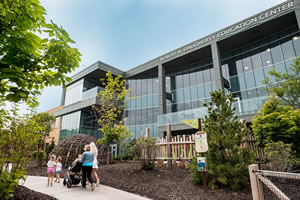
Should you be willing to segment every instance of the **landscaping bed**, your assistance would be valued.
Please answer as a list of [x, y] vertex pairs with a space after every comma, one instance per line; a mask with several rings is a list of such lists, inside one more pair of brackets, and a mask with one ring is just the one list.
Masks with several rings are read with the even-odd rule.
[[[188, 169], [179, 168], [175, 165], [171, 171], [166, 168], [160, 168], [150, 171], [140, 170], [139, 162], [129, 161], [123, 162], [119, 161], [114, 164], [108, 165], [101, 165], [98, 170], [98, 174], [100, 178], [101, 184], [102, 184], [133, 193], [153, 199], [158, 200], [182, 200], [187, 199], [191, 200], [194, 199], [200, 200], [204, 199], [219, 200], [251, 200], [252, 198], [250, 186], [241, 190], [236, 192], [225, 188], [221, 188], [214, 190], [207, 189], [206, 187], [199, 185], [195, 185], [191, 183], [190, 173]], [[272, 182], [280, 188], [286, 195], [292, 199], [300, 199], [300, 192], [298, 192], [300, 181], [292, 180], [281, 181], [278, 179], [270, 178]], [[30, 166], [28, 169], [28, 174], [32, 175], [47, 176], [46, 167], [35, 168]], [[276, 199], [271, 192], [265, 189], [265, 199]], [[63, 169], [62, 176], [66, 173], [66, 169]]]
[[38, 192], [34, 191], [23, 186], [20, 185], [14, 189], [13, 198], [10, 199], [13, 200], [57, 200], [57, 199], [48, 195]]

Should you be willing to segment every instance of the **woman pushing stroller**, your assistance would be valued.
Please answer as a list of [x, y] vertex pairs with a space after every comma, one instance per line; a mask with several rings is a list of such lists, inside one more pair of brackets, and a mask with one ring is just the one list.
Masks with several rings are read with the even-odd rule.
[[85, 147], [85, 151], [82, 155], [81, 159], [82, 167], [82, 188], [85, 189], [86, 189], [86, 181], [87, 177], [88, 179], [91, 184], [91, 189], [93, 192], [94, 188], [94, 183], [92, 178], [91, 175], [93, 167], [94, 155], [92, 151], [91, 153], [91, 149], [90, 145], [86, 145]]

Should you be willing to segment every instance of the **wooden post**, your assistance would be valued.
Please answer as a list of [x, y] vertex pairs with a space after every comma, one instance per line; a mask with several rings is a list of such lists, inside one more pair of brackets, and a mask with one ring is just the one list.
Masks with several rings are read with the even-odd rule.
[[166, 132], [167, 130], [167, 155], [168, 159], [167, 162], [167, 167], [170, 169], [172, 169], [172, 165], [171, 150], [171, 143], [170, 145], [171, 139], [171, 125], [169, 124], [168, 123], [166, 128], [167, 128]]
[[149, 137], [150, 135], [150, 128], [146, 128], [146, 137]]
[[[206, 172], [203, 172], [203, 185], [206, 186], [207, 184], [207, 182], [206, 178], [207, 174]], [[201, 120], [202, 119], [198, 118], [198, 130], [201, 131], [202, 131], [202, 125]], [[204, 153], [200, 153], [201, 158], [202, 157], [205, 157], [205, 154]]]
[[255, 200], [264, 200], [263, 189], [262, 184], [257, 178], [255, 174], [254, 172], [253, 174], [253, 170], [257, 170], [259, 169], [257, 164], [253, 164], [248, 166], [250, 178], [251, 187], [252, 195], [252, 199]]

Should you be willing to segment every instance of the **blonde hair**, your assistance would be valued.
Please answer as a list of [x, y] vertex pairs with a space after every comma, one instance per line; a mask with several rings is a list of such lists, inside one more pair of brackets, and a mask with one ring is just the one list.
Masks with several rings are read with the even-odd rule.
[[90, 151], [91, 149], [90, 145], [85, 145], [84, 150], [85, 151]]
[[92, 154], [93, 152], [94, 157], [97, 157], [98, 153], [97, 147], [96, 146], [94, 142], [91, 142], [90, 144]]
[[56, 157], [55, 155], [51, 155], [50, 160], [53, 161], [57, 158]]

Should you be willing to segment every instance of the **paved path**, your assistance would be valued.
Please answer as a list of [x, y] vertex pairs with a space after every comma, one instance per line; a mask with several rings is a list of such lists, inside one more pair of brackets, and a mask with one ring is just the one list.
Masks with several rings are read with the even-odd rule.
[[81, 184], [72, 186], [72, 188], [68, 188], [62, 184], [62, 179], [60, 183], [53, 182], [53, 186], [47, 186], [47, 177], [32, 176], [28, 176], [24, 186], [33, 190], [50, 195], [60, 200], [117, 200], [149, 200], [149, 199], [130, 193], [110, 187], [102, 185], [96, 187], [94, 191], [91, 191], [89, 186], [87, 186], [87, 190], [81, 190]]

